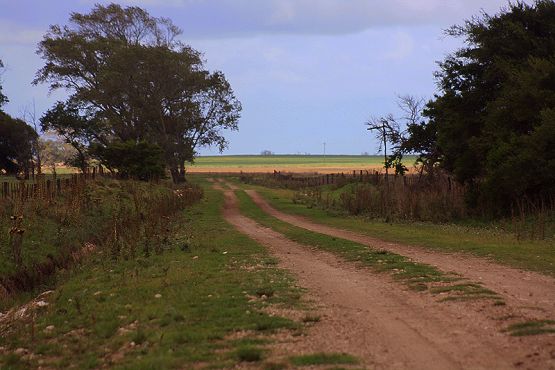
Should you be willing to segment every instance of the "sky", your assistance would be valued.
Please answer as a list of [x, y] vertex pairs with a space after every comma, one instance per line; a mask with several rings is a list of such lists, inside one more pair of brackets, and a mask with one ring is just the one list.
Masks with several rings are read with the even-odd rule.
[[[181, 40], [202, 52], [208, 69], [223, 71], [243, 106], [238, 132], [228, 132], [229, 147], [223, 154], [257, 154], [264, 150], [282, 154], [322, 154], [325, 146], [327, 154], [377, 154], [379, 144], [363, 125], [370, 117], [399, 112], [395, 102], [397, 95], [411, 95], [429, 100], [437, 90], [433, 74], [438, 68], [437, 63], [462, 45], [462, 41], [444, 35], [444, 30], [482, 12], [494, 14], [508, 4], [505, 0], [203, 0], [127, 0], [114, 2], [124, 5], [140, 6], [156, 17], [168, 17], [183, 30]], [[0, 57], [6, 68], [0, 77], [4, 93], [10, 100], [3, 110], [16, 117], [34, 110], [38, 118], [66, 93], [62, 91], [50, 93], [46, 85], [32, 86], [31, 81], [43, 62], [35, 52], [38, 43], [51, 24], [67, 24], [70, 12], [86, 13], [97, 3], [106, 4], [111, 1], [67, 0], [0, 0]], [[199, 155], [219, 154], [215, 148], [201, 148]]]

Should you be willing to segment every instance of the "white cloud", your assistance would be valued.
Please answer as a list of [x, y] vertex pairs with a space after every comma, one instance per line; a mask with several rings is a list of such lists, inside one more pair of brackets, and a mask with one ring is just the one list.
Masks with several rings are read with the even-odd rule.
[[419, 0], [264, 0], [122, 0], [127, 4], [151, 7], [172, 7], [177, 8], [171, 16], [185, 31], [186, 35], [201, 37], [249, 35], [255, 33], [301, 33], [324, 34], [353, 33], [376, 27], [407, 25], [439, 25], [443, 27], [456, 23], [460, 23], [465, 19], [477, 14], [482, 10], [491, 13], [497, 12], [508, 0]]
[[[379, 27], [418, 25], [434, 25], [442, 28], [459, 23], [472, 16], [480, 13], [482, 9], [489, 13], [497, 13], [501, 7], [508, 5], [508, 0], [326, 0], [119, 0], [118, 3], [144, 7], [154, 14], [170, 17], [179, 26], [184, 29], [187, 38], [239, 37], [249, 37], [255, 34], [268, 33], [315, 34], [338, 34], [355, 33]], [[107, 4], [115, 0], [80, 0], [81, 3], [91, 6], [96, 3]], [[523, 0], [530, 3], [534, 0]]]

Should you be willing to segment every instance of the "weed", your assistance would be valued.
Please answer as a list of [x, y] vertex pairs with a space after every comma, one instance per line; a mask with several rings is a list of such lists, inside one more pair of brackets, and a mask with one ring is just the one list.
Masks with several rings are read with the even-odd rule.
[[255, 362], [262, 361], [263, 357], [263, 350], [259, 348], [253, 347], [241, 347], [235, 351], [235, 355], [238, 359], [239, 361], [244, 362]]
[[255, 293], [258, 297], [264, 297], [269, 298], [273, 296], [274, 294], [274, 289], [271, 287], [264, 287], [256, 290]]
[[535, 321], [528, 321], [511, 325], [504, 330], [508, 332], [513, 336], [525, 336], [542, 334], [549, 333], [555, 333], [555, 320], [539, 320]]
[[350, 355], [343, 353], [316, 353], [312, 354], [290, 357], [289, 360], [292, 365], [299, 366], [326, 365], [348, 365], [357, 364], [359, 361], [354, 357]]

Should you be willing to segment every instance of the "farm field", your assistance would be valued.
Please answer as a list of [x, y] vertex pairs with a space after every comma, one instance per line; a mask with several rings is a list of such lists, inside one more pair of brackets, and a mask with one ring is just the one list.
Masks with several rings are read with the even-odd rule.
[[[198, 157], [192, 165], [188, 169], [188, 173], [228, 173], [249, 172], [266, 173], [275, 171], [299, 173], [334, 173], [349, 172], [354, 170], [383, 171], [383, 156], [339, 155], [271, 155], [267, 156], [257, 155], [243, 155], [227, 156], [204, 156]], [[411, 168], [415, 161], [416, 157], [412, 156], [407, 156], [405, 162], [407, 167]]]

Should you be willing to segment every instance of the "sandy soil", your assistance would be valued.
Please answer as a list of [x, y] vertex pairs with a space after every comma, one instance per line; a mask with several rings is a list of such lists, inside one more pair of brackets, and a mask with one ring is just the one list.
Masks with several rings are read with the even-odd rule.
[[512, 337], [500, 331], [503, 323], [496, 319], [513, 310], [508, 306], [492, 306], [490, 302], [457, 302], [439, 303], [430, 294], [413, 292], [396, 283], [387, 274], [373, 274], [368, 270], [359, 268], [332, 255], [296, 243], [240, 214], [238, 208], [238, 201], [233, 191], [225, 190], [221, 184], [216, 187], [225, 191], [224, 218], [239, 230], [265, 246], [279, 259], [281, 267], [290, 270], [319, 306], [324, 318], [307, 331], [307, 335], [292, 341], [285, 341], [275, 345], [277, 352], [292, 354], [318, 352], [346, 352], [361, 358], [365, 367], [381, 369], [505, 369], [511, 368], [555, 369], [555, 349], [550, 336], [520, 338]]

